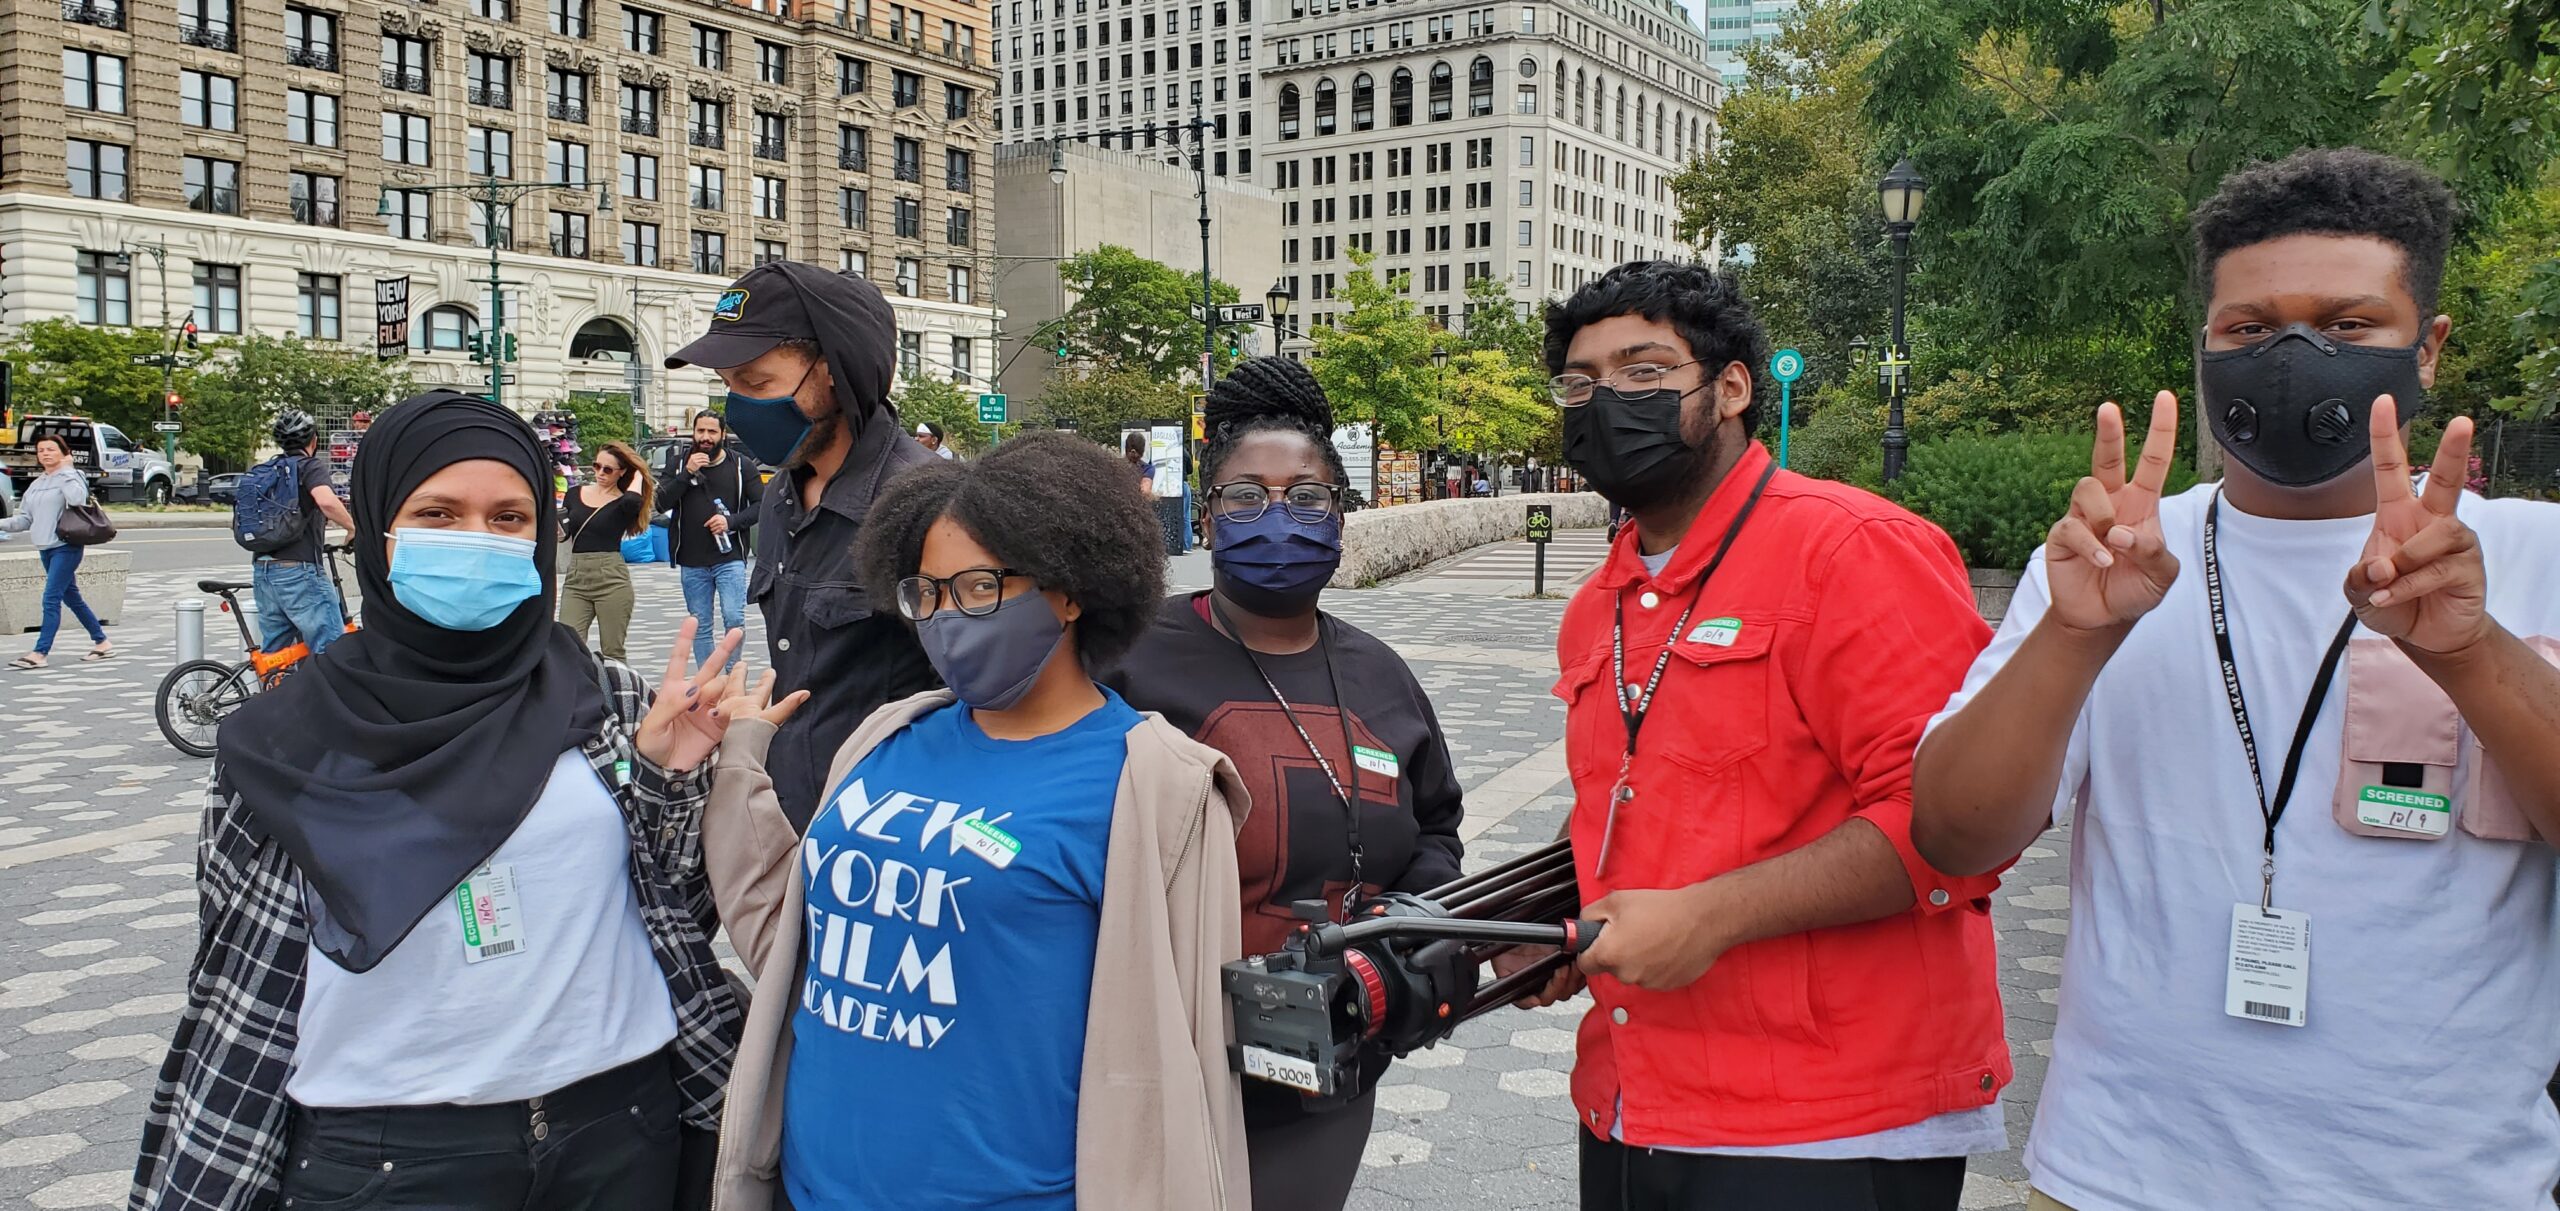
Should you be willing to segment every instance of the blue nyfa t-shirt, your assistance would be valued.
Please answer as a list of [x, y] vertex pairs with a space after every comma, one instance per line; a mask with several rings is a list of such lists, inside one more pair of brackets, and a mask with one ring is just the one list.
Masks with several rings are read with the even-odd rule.
[[849, 773], [814, 820], [801, 850], [808, 946], [785, 1094], [782, 1178], [796, 1211], [1073, 1211], [1078, 1092], [1110, 823], [1136, 712], [1106, 689], [1106, 703], [1063, 732], [1025, 742], [991, 739], [961, 705], [927, 714], [888, 740]]

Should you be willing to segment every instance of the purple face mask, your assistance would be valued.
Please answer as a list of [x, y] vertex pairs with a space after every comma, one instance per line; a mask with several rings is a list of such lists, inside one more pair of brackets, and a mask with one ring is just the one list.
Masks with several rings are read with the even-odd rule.
[[964, 704], [976, 709], [1003, 711], [1015, 706], [1029, 693], [1064, 638], [1065, 627], [1042, 594], [1030, 591], [1002, 601], [992, 613], [972, 617], [953, 609], [942, 609], [916, 623], [919, 640], [937, 674]]

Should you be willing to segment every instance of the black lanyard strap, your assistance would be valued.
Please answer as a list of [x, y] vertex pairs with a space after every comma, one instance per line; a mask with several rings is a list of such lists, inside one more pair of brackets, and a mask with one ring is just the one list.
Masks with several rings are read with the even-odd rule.
[[1632, 693], [1626, 681], [1625, 658], [1623, 592], [1614, 597], [1613, 658], [1613, 688], [1627, 732], [1626, 761], [1631, 764], [1636, 751], [1638, 737], [1671, 659], [1673, 644], [1680, 638], [1704, 594], [1707, 584], [1726, 557], [1778, 468], [1773, 460], [1758, 479], [1737, 514], [1720, 539], [1714, 553], [1701, 572], [1691, 596], [1671, 630], [1640, 695]]
[[2217, 540], [2221, 495], [2218, 490], [2208, 510], [2203, 531], [2206, 585], [2210, 619], [2227, 700], [2250, 769], [2264, 825], [2262, 844], [2262, 911], [2271, 908], [2276, 828], [2285, 812], [2298, 777], [2309, 737], [2358, 622], [2351, 611], [2326, 649], [2295, 730], [2272, 800], [2268, 795], [2254, 733], [2250, 721], [2229, 626]]
[[[1211, 608], [1251, 665], [1328, 782], [1345, 811], [1351, 870], [1350, 886], [1343, 895], [1340, 919], [1347, 922], [1365, 884], [1364, 863], [1365, 853], [1361, 837], [1361, 810], [1353, 791], [1314, 740], [1291, 703], [1213, 599]], [[1358, 757], [1348, 705], [1341, 688], [1324, 629], [1325, 618], [1320, 612], [1317, 619], [1317, 649], [1322, 657], [1343, 737], [1346, 759], [1353, 763], [1355, 783]]]

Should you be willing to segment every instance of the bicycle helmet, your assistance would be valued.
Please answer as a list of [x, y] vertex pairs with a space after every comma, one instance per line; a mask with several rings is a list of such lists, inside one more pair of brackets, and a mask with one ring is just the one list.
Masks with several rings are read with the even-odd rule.
[[308, 447], [317, 435], [317, 426], [313, 416], [297, 408], [284, 408], [277, 413], [271, 427], [271, 436], [278, 446], [288, 451], [297, 451]]

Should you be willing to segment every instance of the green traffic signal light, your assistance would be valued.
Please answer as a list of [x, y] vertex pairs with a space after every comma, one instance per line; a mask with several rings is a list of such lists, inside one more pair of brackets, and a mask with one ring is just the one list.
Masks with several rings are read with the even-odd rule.
[[466, 337], [466, 347], [471, 361], [476, 363], [485, 361], [483, 341], [481, 335], [475, 332]]

